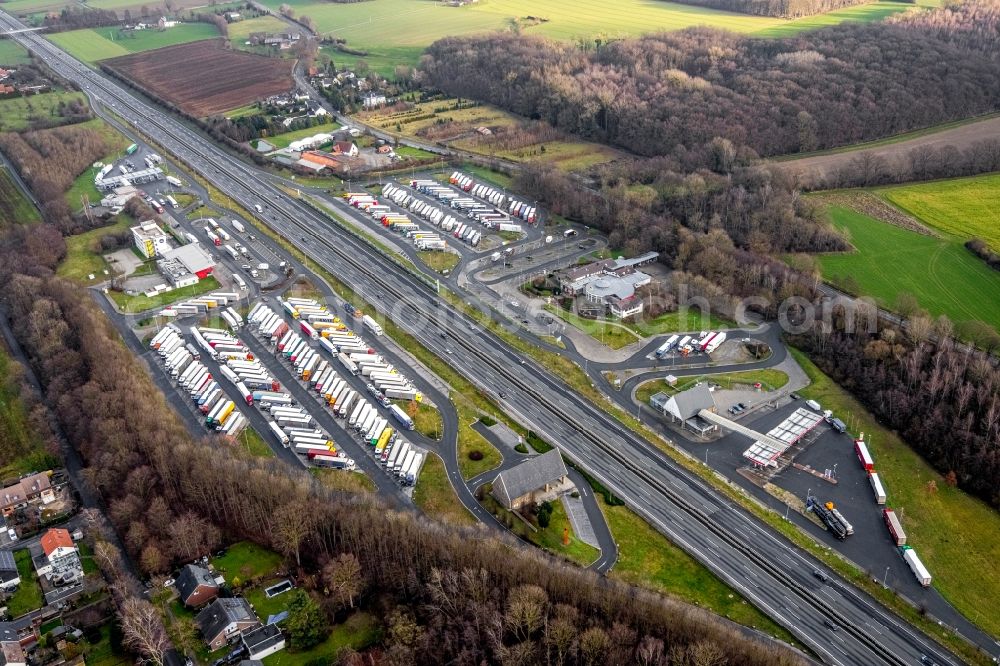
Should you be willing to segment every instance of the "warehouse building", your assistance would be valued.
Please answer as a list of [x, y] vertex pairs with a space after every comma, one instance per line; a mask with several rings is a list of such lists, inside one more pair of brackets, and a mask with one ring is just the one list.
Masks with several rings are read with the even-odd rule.
[[195, 284], [209, 275], [213, 272], [215, 263], [211, 255], [198, 243], [191, 243], [163, 253], [163, 258], [157, 262], [159, 270], [174, 288], [178, 288]]

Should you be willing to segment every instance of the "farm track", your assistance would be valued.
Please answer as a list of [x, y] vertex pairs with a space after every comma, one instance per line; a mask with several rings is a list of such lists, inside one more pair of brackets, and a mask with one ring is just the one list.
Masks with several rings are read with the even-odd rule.
[[868, 148], [863, 147], [843, 152], [770, 162], [771, 167], [785, 172], [802, 183], [814, 182], [837, 171], [847, 165], [861, 153], [866, 152], [893, 161], [903, 156], [912, 149], [923, 146], [940, 147], [950, 145], [962, 150], [984, 140], [1000, 138], [1000, 117], [993, 117], [977, 121], [889, 144]]

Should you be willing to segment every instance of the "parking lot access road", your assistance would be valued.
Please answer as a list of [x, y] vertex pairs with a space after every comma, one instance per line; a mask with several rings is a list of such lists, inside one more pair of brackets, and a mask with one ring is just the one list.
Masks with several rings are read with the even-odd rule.
[[[833, 664], [918, 664], [926, 654], [941, 664], [958, 664], [944, 649], [792, 545], [776, 532], [738, 507], [540, 367], [522, 358], [515, 350], [440, 299], [432, 287], [358, 239], [330, 225], [320, 214], [285, 194], [257, 170], [233, 158], [194, 130], [142, 101], [32, 32], [11, 34], [62, 75], [77, 82], [94, 99], [115, 109], [116, 113], [216, 185], [248, 210], [262, 206], [261, 220], [374, 304], [381, 315], [386, 315], [493, 398], [515, 418], [561, 446], [565, 455], [596, 476], [649, 522], [789, 630], [824, 661]], [[25, 26], [0, 11], [0, 29], [21, 30]], [[825, 570], [831, 581], [823, 582], [813, 577], [813, 569]]]

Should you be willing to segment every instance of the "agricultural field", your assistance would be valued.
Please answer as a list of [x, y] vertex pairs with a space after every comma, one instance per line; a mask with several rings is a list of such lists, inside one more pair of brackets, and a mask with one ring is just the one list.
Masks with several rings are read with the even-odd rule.
[[76, 30], [52, 34], [50, 40], [84, 62], [93, 63], [110, 58], [218, 37], [219, 33], [215, 26], [207, 23], [187, 23], [165, 30], [147, 30], [124, 33], [114, 27]]
[[938, 181], [880, 189], [878, 193], [889, 202], [911, 214], [930, 227], [964, 242], [973, 236], [987, 242], [994, 252], [1000, 253], [1000, 225], [997, 220], [1000, 209], [1000, 173], [981, 176]]
[[871, 296], [887, 307], [892, 307], [900, 293], [913, 295], [921, 307], [935, 316], [944, 314], [957, 323], [979, 319], [1000, 330], [1000, 272], [993, 270], [963, 247], [963, 240], [954, 238], [937, 238], [920, 234], [888, 224], [841, 206], [830, 206], [829, 213], [834, 225], [847, 231], [855, 251], [820, 255], [818, 259], [825, 280], [848, 291]]
[[40, 222], [41, 218], [39, 212], [27, 198], [14, 181], [13, 177], [6, 168], [0, 167], [0, 229], [15, 224], [23, 224]]
[[21, 16], [52, 11], [57, 12], [63, 8], [68, 6], [78, 4], [73, 0], [12, 0], [3, 3], [2, 7], [3, 11], [14, 15]]
[[28, 52], [17, 43], [10, 39], [0, 39], [0, 66], [15, 66], [30, 63], [30, 58]]
[[[52, 91], [25, 97], [16, 97], [4, 99], [0, 99], [0, 131], [20, 131], [31, 127], [33, 122], [49, 123], [53, 125], [60, 124], [60, 118], [58, 111], [59, 104], [74, 101], [83, 102], [86, 107], [86, 98], [82, 93], [67, 91]], [[64, 118], [61, 122], [66, 122]]]
[[[396, 112], [389, 108], [378, 111], [361, 113], [359, 117], [365, 122], [390, 132], [434, 142], [444, 143], [462, 150], [524, 162], [538, 161], [552, 164], [566, 171], [582, 171], [594, 166], [621, 158], [625, 154], [609, 146], [584, 141], [563, 135], [539, 123], [530, 124], [527, 130], [517, 130], [516, 134], [507, 135], [527, 121], [514, 115], [488, 105], [465, 106], [453, 98], [419, 103], [409, 110]], [[493, 134], [486, 136], [479, 134], [476, 129], [487, 127]]]
[[351, 4], [324, 3], [313, 0], [264, 0], [264, 4], [275, 10], [283, 4], [289, 4], [299, 16], [306, 15], [312, 19], [321, 33], [346, 39], [349, 48], [366, 52], [364, 56], [329, 52], [338, 65], [353, 64], [362, 59], [382, 75], [390, 74], [396, 64], [416, 64], [422, 50], [439, 38], [510, 29], [515, 26], [523, 33], [574, 41], [598, 38], [605, 40], [663, 30], [675, 30], [704, 25], [770, 37], [785, 37], [806, 30], [847, 21], [875, 21], [913, 6], [909, 3], [883, 1], [837, 11], [824, 15], [793, 20], [747, 15], [659, 0], [619, 0], [609, 12], [607, 3], [596, 0], [549, 0], [543, 4], [530, 0], [496, 0], [463, 7], [450, 7], [437, 3], [415, 3], [408, 0], [380, 0]]
[[173, 103], [192, 115], [202, 117], [225, 113], [271, 95], [286, 92], [295, 86], [291, 74], [293, 61], [272, 59], [227, 49], [223, 39], [201, 41], [118, 57], [104, 63], [148, 90]]

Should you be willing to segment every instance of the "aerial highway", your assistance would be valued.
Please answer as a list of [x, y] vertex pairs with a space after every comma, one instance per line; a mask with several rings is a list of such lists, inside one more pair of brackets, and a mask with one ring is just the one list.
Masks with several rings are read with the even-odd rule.
[[[513, 416], [561, 448], [565, 455], [601, 480], [647, 520], [791, 632], [824, 661], [833, 664], [918, 664], [928, 658], [939, 664], [958, 664], [944, 649], [794, 546], [779, 534], [726, 499], [539, 366], [526, 360], [500, 339], [439, 298], [431, 284], [411, 274], [367, 244], [340, 229], [322, 215], [276, 188], [264, 174], [226, 153], [190, 127], [140, 99], [32, 32], [11, 35], [63, 76], [78, 83], [91, 98], [108, 107], [249, 210], [260, 206], [262, 221], [362, 295], [367, 301], [481, 388]], [[0, 28], [13, 31], [25, 26], [0, 11]], [[826, 583], [813, 573], [821, 569], [830, 579]]]

